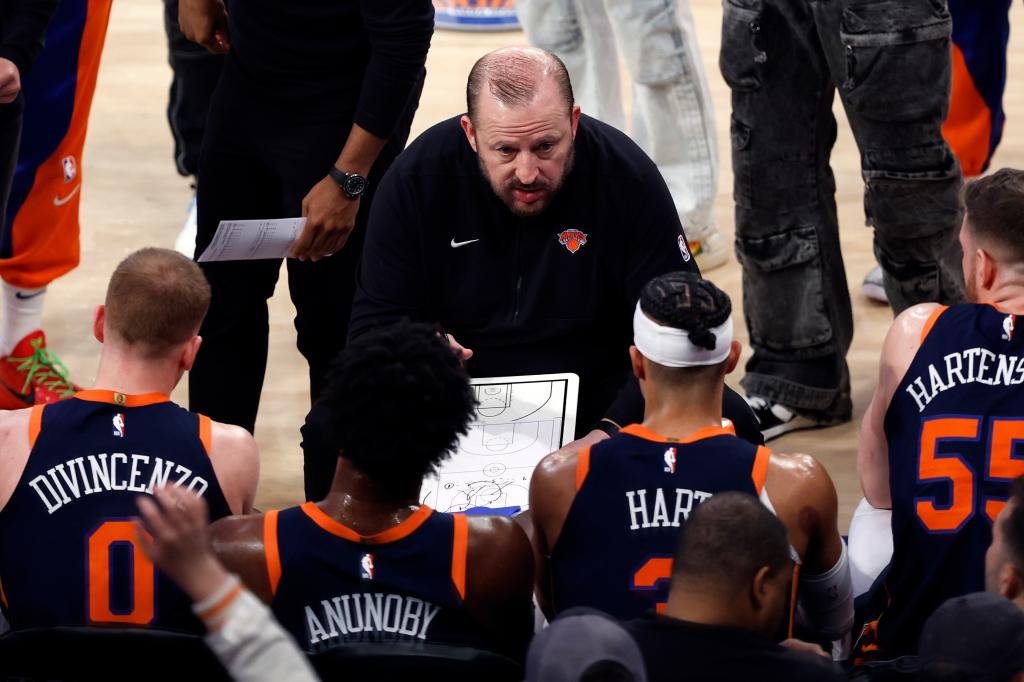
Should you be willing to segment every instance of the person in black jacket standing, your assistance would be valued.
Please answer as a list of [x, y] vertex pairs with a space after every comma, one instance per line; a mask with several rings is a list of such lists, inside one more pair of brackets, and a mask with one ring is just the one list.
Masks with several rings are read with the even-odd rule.
[[[405, 143], [423, 84], [425, 60], [433, 30], [433, 8], [430, 0], [245, 0], [231, 3], [229, 14], [221, 0], [180, 0], [179, 21], [183, 35], [215, 52], [227, 53], [222, 75], [213, 96], [199, 163], [197, 257], [210, 243], [220, 220], [307, 217], [306, 225], [287, 262], [290, 294], [296, 308], [297, 346], [309, 364], [312, 399], [322, 391], [329, 362], [344, 345], [365, 222], [374, 188]], [[214, 296], [201, 332], [204, 342], [190, 377], [190, 407], [219, 421], [238, 424], [253, 432], [266, 365], [268, 330], [267, 300], [273, 293], [280, 268], [280, 260], [203, 263]]]
[[[697, 271], [667, 186], [652, 161], [625, 134], [579, 112], [565, 67], [554, 54], [535, 48], [507, 48], [483, 56], [472, 69], [467, 86], [468, 114], [441, 122], [426, 131], [400, 157], [382, 181], [370, 219], [350, 328], [351, 337], [404, 317], [438, 324], [462, 350], [471, 376], [484, 377], [570, 372], [580, 376], [576, 435], [594, 441], [643, 416], [643, 401], [629, 364], [633, 312], [642, 287], [653, 277], [675, 270]], [[330, 482], [336, 453], [331, 451], [329, 429], [313, 409], [303, 430], [307, 496], [316, 500]], [[753, 416], [735, 393], [728, 393], [724, 415], [733, 419], [740, 434], [760, 438]]]
[[9, 195], [16, 165], [22, 126], [23, 101], [21, 95], [21, 80], [44, 45], [45, 32], [58, 4], [58, 0], [5, 0], [0, 7], [0, 230], [5, 219]]

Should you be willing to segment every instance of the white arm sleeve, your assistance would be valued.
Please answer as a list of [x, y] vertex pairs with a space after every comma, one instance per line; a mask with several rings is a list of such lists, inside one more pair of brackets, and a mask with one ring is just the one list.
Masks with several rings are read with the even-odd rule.
[[234, 576], [213, 597], [193, 606], [193, 610], [205, 623], [209, 631], [205, 640], [236, 682], [319, 682], [319, 678], [291, 638], [276, 621], [269, 609], [250, 592], [241, 587]]
[[841, 640], [852, 628], [854, 619], [852, 582], [846, 545], [842, 542], [842, 550], [840, 558], [832, 568], [824, 574], [816, 575], [800, 574], [798, 589], [799, 600], [807, 625], [831, 640]]

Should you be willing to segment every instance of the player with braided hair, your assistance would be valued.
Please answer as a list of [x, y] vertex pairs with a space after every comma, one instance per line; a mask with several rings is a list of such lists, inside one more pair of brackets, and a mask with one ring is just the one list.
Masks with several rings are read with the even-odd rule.
[[[522, 658], [532, 632], [532, 554], [526, 535], [512, 518], [454, 515], [435, 511], [419, 503], [423, 477], [444, 460], [466, 429], [476, 401], [460, 359], [433, 326], [403, 321], [371, 331], [350, 342], [334, 363], [321, 405], [330, 413], [338, 462], [329, 493], [322, 501], [260, 515], [225, 519], [212, 527], [214, 547], [223, 563], [270, 606], [277, 619], [307, 653], [346, 644], [383, 642], [416, 648], [423, 643], [472, 646]], [[394, 428], [397, 412], [401, 412], [401, 428]]]
[[543, 459], [534, 474], [530, 492], [535, 556], [538, 562], [537, 599], [549, 617], [574, 606], [599, 608], [618, 618], [636, 617], [656, 605], [660, 611], [666, 598], [678, 534], [693, 508], [719, 492], [744, 491], [759, 497], [786, 525], [799, 575], [799, 594], [809, 636], [840, 640], [850, 631], [853, 619], [852, 590], [845, 548], [837, 529], [837, 501], [834, 485], [822, 465], [808, 455], [778, 455], [738, 438], [721, 411], [725, 375], [736, 367], [741, 345], [733, 339], [730, 298], [715, 285], [690, 273], [674, 272], [653, 279], [644, 288], [634, 314], [634, 344], [630, 349], [631, 364], [645, 398], [644, 421], [624, 427], [616, 436], [579, 451], [562, 450]]

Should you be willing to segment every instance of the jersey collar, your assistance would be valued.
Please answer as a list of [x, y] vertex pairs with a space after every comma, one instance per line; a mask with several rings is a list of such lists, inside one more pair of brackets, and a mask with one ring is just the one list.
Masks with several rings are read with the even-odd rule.
[[341, 523], [327, 514], [312, 502], [307, 502], [299, 508], [315, 523], [325, 531], [344, 539], [362, 544], [386, 544], [400, 540], [410, 535], [424, 523], [433, 511], [428, 505], [422, 505], [408, 517], [398, 525], [376, 534], [370, 535], [362, 535]]
[[124, 407], [139, 407], [161, 403], [170, 401], [169, 396], [156, 392], [141, 394], [126, 394], [104, 389], [90, 389], [77, 392], [72, 397], [87, 401], [107, 403]]
[[652, 442], [667, 442], [690, 443], [717, 436], [726, 435], [736, 436], [735, 429], [731, 421], [723, 419], [723, 426], [710, 426], [702, 428], [681, 439], [672, 438], [663, 436], [640, 424], [633, 424], [623, 427], [620, 432], [629, 434]]

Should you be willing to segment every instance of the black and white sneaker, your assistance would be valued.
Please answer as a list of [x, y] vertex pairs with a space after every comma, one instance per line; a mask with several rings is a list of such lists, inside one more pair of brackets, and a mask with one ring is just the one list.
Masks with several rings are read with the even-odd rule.
[[818, 428], [831, 425], [831, 422], [819, 420], [812, 417], [798, 413], [782, 405], [760, 397], [749, 396], [744, 398], [760, 422], [760, 429], [766, 442], [790, 432]]

